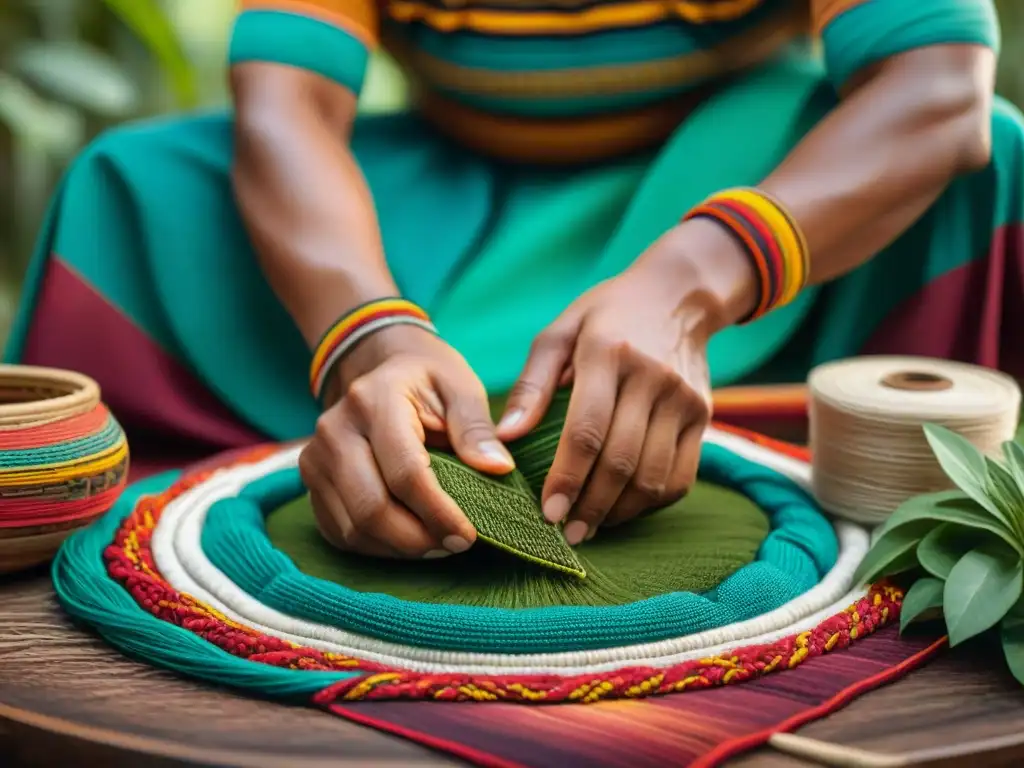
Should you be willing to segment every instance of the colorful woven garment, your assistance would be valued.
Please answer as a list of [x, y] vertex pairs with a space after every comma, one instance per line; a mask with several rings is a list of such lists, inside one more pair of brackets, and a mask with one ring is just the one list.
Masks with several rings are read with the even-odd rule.
[[0, 571], [19, 569], [47, 561], [70, 530], [83, 525], [110, 510], [122, 491], [128, 474], [128, 445], [121, 427], [101, 401], [97, 383], [79, 374], [49, 369], [0, 365]]

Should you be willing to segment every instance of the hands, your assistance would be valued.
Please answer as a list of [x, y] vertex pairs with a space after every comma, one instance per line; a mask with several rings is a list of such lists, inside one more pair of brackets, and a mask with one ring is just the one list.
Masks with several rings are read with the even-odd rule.
[[427, 446], [452, 448], [463, 462], [482, 472], [505, 475], [515, 466], [503, 443], [524, 436], [541, 421], [559, 384], [574, 382], [565, 427], [541, 496], [545, 516], [551, 523], [566, 521], [565, 537], [572, 546], [594, 534], [599, 526], [621, 524], [646, 510], [663, 506], [684, 495], [696, 477], [702, 435], [711, 413], [706, 347], [712, 333], [749, 313], [756, 299], [757, 280], [747, 256], [716, 223], [698, 219], [686, 222], [659, 240], [629, 270], [582, 295], [537, 339], [497, 430], [492, 424], [485, 389], [462, 357], [442, 340], [417, 327], [397, 326], [378, 332], [360, 344], [340, 365], [314, 436], [298, 462], [323, 536], [338, 548], [383, 557], [440, 557], [467, 550], [477, 537], [470, 521], [439, 485], [431, 469]]
[[703, 432], [711, 415], [710, 384], [705, 348], [712, 333], [750, 312], [756, 296], [756, 276], [742, 249], [714, 222], [694, 220], [676, 228], [652, 246], [629, 270], [583, 295], [537, 338], [527, 363], [513, 391], [497, 433], [505, 441], [527, 434], [542, 418], [559, 383], [571, 378], [574, 382], [565, 428], [541, 496], [544, 513], [550, 523], [566, 520], [564, 535], [571, 546], [593, 535], [599, 526], [621, 524], [646, 510], [665, 505], [683, 496], [696, 478]]
[[438, 337], [413, 326], [394, 326], [366, 339], [339, 367], [333, 387], [336, 401], [321, 415], [313, 439], [301, 454], [299, 465], [322, 535], [338, 548], [383, 557], [440, 557], [467, 550], [475, 540], [475, 529], [455, 503], [441, 489], [431, 469], [426, 446], [451, 447], [465, 463], [483, 472], [506, 474], [514, 468], [513, 461], [496, 436], [484, 388], [462, 357]]

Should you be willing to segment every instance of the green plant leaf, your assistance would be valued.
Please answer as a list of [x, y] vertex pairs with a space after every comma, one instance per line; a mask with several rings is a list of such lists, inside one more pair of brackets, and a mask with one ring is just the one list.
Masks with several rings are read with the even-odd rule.
[[965, 526], [952, 523], [943, 523], [927, 533], [918, 544], [916, 552], [919, 563], [928, 573], [939, 579], [945, 580], [957, 562], [970, 550], [984, 543], [985, 537], [992, 535]]
[[1024, 489], [1024, 447], [1015, 441], [1008, 441], [1002, 444], [1003, 453], [1006, 461], [1006, 465], [1018, 488]]
[[914, 524], [923, 520], [931, 520], [937, 522], [949, 522], [994, 534], [1024, 557], [1024, 548], [1012, 530], [992, 515], [988, 514], [977, 502], [958, 491], [943, 491], [912, 498], [900, 505], [879, 530], [879, 538], [903, 526]]
[[917, 565], [916, 549], [922, 537], [939, 523], [932, 520], [920, 520], [884, 533], [876, 539], [855, 573], [854, 579], [857, 584], [869, 583], [883, 576], [890, 576], [909, 570]]
[[955, 565], [945, 583], [943, 604], [950, 644], [954, 646], [988, 629], [1001, 620], [1020, 598], [1024, 581], [1024, 566], [1018, 553], [1003, 545], [992, 542], [969, 552]]
[[84, 119], [77, 111], [66, 105], [41, 99], [28, 85], [0, 70], [0, 125], [6, 126], [21, 141], [31, 146], [40, 148], [51, 156], [65, 158], [79, 148], [86, 133]]
[[197, 103], [197, 87], [195, 70], [170, 19], [157, 0], [103, 0], [108, 9], [118, 17], [143, 43], [159, 62], [170, 83], [171, 87], [180, 106], [191, 107]]
[[1024, 604], [1019, 602], [1001, 622], [1000, 629], [1001, 643], [1008, 666], [1012, 674], [1017, 681], [1024, 685]]
[[966, 494], [1009, 527], [1009, 521], [988, 494], [987, 469], [984, 455], [975, 446], [958, 434], [936, 424], [925, 424], [924, 429], [926, 437], [940, 465], [951, 481]]
[[87, 44], [71, 41], [38, 42], [30, 41], [18, 46], [11, 54], [10, 67], [40, 92], [59, 101], [107, 118], [123, 118], [135, 111], [139, 98], [135, 83], [121, 64], [102, 50]]
[[986, 461], [989, 491], [994, 501], [1007, 518], [1019, 538], [1024, 538], [1024, 493], [1009, 471], [1000, 464], [990, 458], [986, 457]]
[[925, 578], [917, 579], [907, 592], [902, 602], [900, 618], [900, 631], [902, 632], [913, 622], [932, 609], [941, 608], [943, 603], [944, 582], [938, 578]]

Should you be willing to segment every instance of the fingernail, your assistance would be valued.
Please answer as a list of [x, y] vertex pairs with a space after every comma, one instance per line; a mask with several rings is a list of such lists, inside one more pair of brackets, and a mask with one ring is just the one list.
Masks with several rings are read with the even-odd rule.
[[508, 465], [514, 465], [513, 459], [503, 445], [497, 441], [486, 441], [481, 443], [477, 446], [480, 453], [492, 460]]
[[451, 535], [444, 538], [442, 543], [444, 547], [449, 553], [456, 554], [464, 552], [470, 548], [470, 543], [465, 539], [456, 535]]
[[596, 534], [598, 528], [594, 527], [589, 530], [584, 539], [584, 541], [590, 541]]
[[579, 520], [575, 520], [566, 525], [563, 533], [567, 543], [572, 547], [582, 542], [588, 531], [588, 525], [584, 522]]
[[570, 503], [568, 497], [562, 494], [554, 494], [544, 503], [543, 512], [545, 519], [550, 523], [556, 523], [562, 520], [568, 514], [570, 507]]
[[509, 429], [515, 426], [521, 422], [524, 416], [524, 409], [516, 408], [504, 414], [497, 427], [504, 429]]
[[443, 549], [435, 549], [427, 552], [423, 555], [423, 559], [430, 560], [435, 559], [439, 559], [448, 557], [453, 553]]

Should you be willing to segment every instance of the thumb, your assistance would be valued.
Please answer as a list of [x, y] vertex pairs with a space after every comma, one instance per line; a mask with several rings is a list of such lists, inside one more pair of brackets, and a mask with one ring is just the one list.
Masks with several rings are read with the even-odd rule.
[[515, 440], [529, 433], [543, 418], [555, 393], [566, 374], [566, 368], [570, 364], [576, 333], [552, 326], [537, 337], [518, 380], [512, 389], [498, 427], [498, 434], [505, 441]]
[[484, 387], [456, 386], [438, 382], [439, 393], [444, 401], [446, 428], [449, 440], [457, 456], [468, 465], [482, 472], [493, 474], [507, 474], [515, 468], [514, 460], [497, 436]]

